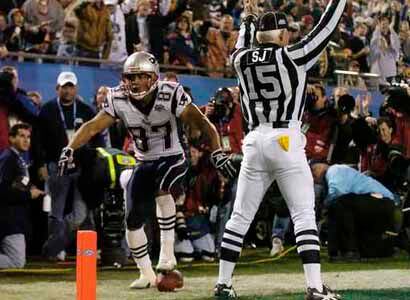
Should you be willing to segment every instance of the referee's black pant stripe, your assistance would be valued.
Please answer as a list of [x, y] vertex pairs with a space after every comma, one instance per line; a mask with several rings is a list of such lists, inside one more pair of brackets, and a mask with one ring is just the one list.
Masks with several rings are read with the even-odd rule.
[[305, 231], [301, 231], [297, 233], [296, 232], [296, 237], [298, 237], [304, 235], [313, 235], [318, 236], [318, 234], [317, 230], [303, 230]]

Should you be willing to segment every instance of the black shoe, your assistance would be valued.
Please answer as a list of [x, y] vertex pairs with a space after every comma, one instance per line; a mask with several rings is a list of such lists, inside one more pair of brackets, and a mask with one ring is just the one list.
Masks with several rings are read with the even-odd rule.
[[235, 299], [239, 299], [237, 295], [232, 286], [229, 286], [229, 287], [225, 284], [217, 284], [214, 289], [214, 296], [215, 300], [224, 300]]
[[321, 292], [314, 288], [308, 288], [305, 296], [305, 300], [338, 300], [342, 299], [340, 295], [334, 292], [329, 288], [327, 286], [323, 285], [323, 291]]

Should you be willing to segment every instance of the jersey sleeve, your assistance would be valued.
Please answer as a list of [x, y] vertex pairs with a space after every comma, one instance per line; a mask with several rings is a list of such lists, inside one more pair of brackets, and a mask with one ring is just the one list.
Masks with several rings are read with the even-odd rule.
[[110, 88], [104, 101], [102, 106], [102, 110], [111, 116], [115, 118], [116, 118], [116, 116], [113, 101], [113, 90]]
[[322, 16], [319, 22], [309, 34], [299, 42], [295, 44], [285, 48], [288, 55], [298, 66], [304, 66], [305, 71], [308, 71], [318, 60], [322, 52], [328, 44], [333, 33], [336, 29], [339, 22], [343, 14], [346, 4], [346, 0], [331, 0], [328, 5], [325, 12]]
[[192, 103], [192, 99], [191, 97], [184, 89], [181, 85], [179, 85], [174, 93], [172, 100], [171, 106], [171, 110], [173, 114], [177, 117], [179, 117], [185, 108], [188, 104]]

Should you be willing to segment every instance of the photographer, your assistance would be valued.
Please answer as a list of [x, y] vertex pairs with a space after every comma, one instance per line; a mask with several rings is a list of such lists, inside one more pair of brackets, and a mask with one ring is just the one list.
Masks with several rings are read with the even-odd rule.
[[[76, 75], [71, 72], [61, 72], [58, 77], [56, 89], [57, 93], [57, 97], [42, 106], [39, 117], [39, 124], [37, 134], [39, 138], [38, 148], [36, 152], [39, 161], [44, 163], [39, 172], [42, 179], [47, 181], [47, 187], [50, 193], [52, 200], [52, 204], [51, 211], [49, 215], [49, 239], [45, 244], [43, 250], [47, 257], [56, 258], [58, 254], [58, 260], [65, 260], [65, 254], [64, 250], [66, 245], [70, 240], [75, 232], [87, 217], [88, 209], [81, 196], [78, 189], [78, 177], [79, 175], [77, 171], [66, 175], [58, 176], [57, 171], [57, 164], [61, 151], [71, 138], [76, 130], [84, 123], [93, 118], [95, 113], [89, 105], [80, 100], [80, 96], [77, 95], [78, 81]], [[103, 144], [102, 137], [98, 135], [91, 144], [97, 147]], [[65, 208], [70, 205], [72, 206], [72, 211], [65, 215]]]
[[[205, 111], [205, 114], [215, 126], [221, 138], [221, 144], [224, 152], [232, 154], [236, 163], [239, 164], [242, 158], [241, 148], [244, 135], [242, 124], [242, 117], [239, 104], [233, 99], [240, 94], [235, 88], [228, 88], [224, 87], [218, 89], [205, 108], [201, 108]], [[236, 192], [236, 180], [229, 182], [225, 181], [227, 179], [221, 179], [226, 182], [221, 182], [222, 192], [226, 195], [220, 198], [227, 200], [218, 204], [217, 228], [216, 239], [216, 248], [219, 249], [225, 225], [229, 218], [232, 210]]]
[[333, 102], [326, 97], [326, 92], [323, 84], [316, 84], [307, 86], [306, 109], [302, 119], [302, 129], [307, 138], [306, 149], [306, 154], [308, 159], [317, 161], [328, 162], [331, 155], [330, 147], [336, 126], [337, 120]]
[[380, 115], [390, 116], [395, 122], [396, 126], [396, 134], [399, 144], [403, 145], [405, 149], [405, 157], [410, 159], [410, 88], [407, 84], [403, 86], [394, 86], [388, 87], [382, 90], [386, 97], [382, 107], [381, 108]]
[[359, 151], [353, 141], [354, 128], [356, 120], [352, 115], [352, 113], [355, 107], [355, 100], [350, 94], [345, 94], [335, 98], [335, 105], [337, 122], [335, 131], [332, 137], [332, 142], [334, 145], [334, 150], [329, 160], [332, 164], [335, 163], [346, 164], [356, 168], [359, 159]]

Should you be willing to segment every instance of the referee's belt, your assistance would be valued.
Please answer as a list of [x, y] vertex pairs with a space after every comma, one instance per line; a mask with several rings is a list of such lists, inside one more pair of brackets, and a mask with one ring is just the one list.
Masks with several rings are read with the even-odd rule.
[[[259, 125], [263, 126], [268, 127], [268, 126], [274, 128], [289, 128], [290, 121], [276, 121], [275, 122], [269, 123], [260, 123]], [[257, 128], [259, 126], [255, 126], [251, 129], [253, 130]]]

